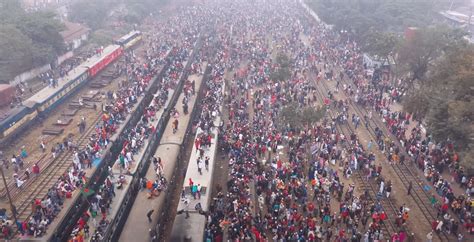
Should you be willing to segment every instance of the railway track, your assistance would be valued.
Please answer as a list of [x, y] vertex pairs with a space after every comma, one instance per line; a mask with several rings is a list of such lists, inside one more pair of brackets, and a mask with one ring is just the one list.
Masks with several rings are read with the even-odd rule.
[[[430, 196], [423, 187], [425, 183], [420, 177], [413, 173], [407, 165], [404, 163], [402, 164], [392, 164], [391, 166], [406, 189], [412, 184], [412, 189], [411, 196], [426, 220], [427, 224], [431, 224], [431, 222], [437, 219], [437, 211], [435, 211], [430, 203]], [[375, 118], [368, 120], [369, 126], [368, 124], [367, 132], [374, 141], [376, 140], [375, 127], [377, 127], [381, 130], [383, 134], [382, 138], [388, 138], [392, 141], [395, 141], [395, 145], [399, 148], [400, 152], [406, 157], [410, 157], [405, 151], [404, 147], [402, 147], [397, 137], [396, 138], [378, 118]], [[363, 117], [368, 114], [368, 110], [363, 110], [361, 106], [352, 101], [351, 96], [346, 95], [348, 93], [342, 92], [346, 98], [350, 99], [349, 104], [352, 109], [359, 117]], [[449, 237], [445, 232], [436, 235], [440, 241], [449, 241]], [[354, 86], [349, 80], [345, 72], [342, 80], [346, 85]]]
[[[21, 195], [13, 202], [17, 210], [17, 219], [20, 221], [25, 221], [32, 215], [32, 201], [37, 198], [44, 198], [52, 187], [56, 184], [58, 180], [72, 165], [72, 152], [63, 151], [56, 160], [41, 172], [39, 177], [35, 182], [23, 190]], [[96, 123], [100, 120], [101, 112], [94, 121], [78, 139], [76, 143], [79, 149], [85, 148], [89, 139], [94, 133]]]
[[[359, 185], [360, 189], [364, 194], [368, 194], [369, 198], [372, 203], [381, 205], [388, 218], [385, 222], [382, 223], [382, 230], [384, 234], [384, 238], [390, 238], [392, 234], [397, 233], [400, 229], [394, 224], [394, 220], [398, 215], [398, 210], [396, 206], [390, 199], [382, 198], [378, 193], [377, 184], [365, 178], [360, 170], [356, 170], [353, 177]], [[316, 88], [317, 95], [322, 101], [326, 96], [324, 92], [328, 93], [329, 89], [330, 90], [325, 81], [323, 80], [318, 83], [313, 81]], [[351, 134], [355, 133], [349, 123], [341, 124], [336, 121], [336, 129], [340, 133], [345, 134], [343, 135], [349, 138]], [[328, 108], [327, 113], [331, 120], [334, 120], [336, 116], [332, 110]], [[314, 75], [312, 71], [310, 71], [310, 77], [315, 81]]]

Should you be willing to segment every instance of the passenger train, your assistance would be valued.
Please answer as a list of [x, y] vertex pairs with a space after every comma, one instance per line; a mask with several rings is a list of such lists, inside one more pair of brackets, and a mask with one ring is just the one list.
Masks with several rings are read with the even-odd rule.
[[142, 33], [138, 31], [133, 31], [122, 37], [113, 44], [104, 48], [100, 56], [94, 56], [84, 62], [69, 72], [69, 76], [65, 79], [59, 82], [57, 88], [46, 87], [28, 99], [24, 101], [22, 105], [9, 110], [4, 119], [0, 121], [0, 143], [5, 143], [34, 122], [37, 118], [45, 115], [62, 103], [65, 99], [78, 90], [89, 80], [94, 77], [102, 70], [122, 55], [124, 51], [130, 48], [142, 39]]

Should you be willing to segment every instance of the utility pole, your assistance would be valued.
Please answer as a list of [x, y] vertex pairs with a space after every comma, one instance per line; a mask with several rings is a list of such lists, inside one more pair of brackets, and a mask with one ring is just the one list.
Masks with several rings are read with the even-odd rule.
[[3, 170], [3, 168], [4, 167], [0, 166], [0, 170], [3, 181], [7, 194], [7, 195], [9, 202], [11, 210], [13, 215], [14, 221], [15, 226], [16, 226], [17, 218], [17, 212], [15, 206], [13, 204], [10, 194], [7, 182], [6, 181]]
[[468, 9], [470, 9], [469, 14], [468, 21], [466, 27], [467, 25], [467, 31], [470, 31], [472, 22], [471, 23], [472, 19], [473, 11], [474, 0], [471, 0], [470, 8]]

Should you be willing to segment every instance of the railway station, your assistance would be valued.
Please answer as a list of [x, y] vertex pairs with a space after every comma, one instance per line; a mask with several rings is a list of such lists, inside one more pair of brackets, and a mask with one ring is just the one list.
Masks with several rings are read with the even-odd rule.
[[[144, 0], [137, 0], [136, 6], [104, 0], [103, 6], [84, 0], [65, 2], [72, 15], [62, 14], [57, 18], [82, 19], [75, 8], [89, 4], [104, 12], [103, 21], [93, 18], [80, 22], [91, 26], [92, 38], [85, 42], [85, 34], [80, 36], [84, 51], [70, 50], [69, 60], [56, 59], [56, 63], [15, 76], [10, 84], [0, 84], [0, 163], [3, 181], [0, 185], [0, 213], [1, 241], [213, 241], [390, 241], [472, 241], [474, 237], [473, 206], [474, 179], [471, 153], [473, 133], [469, 110], [473, 72], [472, 68], [474, 48], [462, 26], [422, 27], [416, 21], [436, 26], [441, 20], [420, 14], [416, 17], [404, 12], [404, 2], [392, 5], [364, 3], [356, 6], [314, 0], [238, 1], [222, 0], [164, 1], [152, 5]], [[53, 5], [23, 1], [21, 15], [46, 18], [43, 11], [65, 11], [60, 1]], [[392, 23], [371, 21], [387, 8], [401, 9], [407, 21]], [[469, 6], [459, 1], [448, 6], [438, 3], [426, 9], [430, 13], [446, 7]], [[368, 9], [374, 10], [362, 18], [353, 15]], [[424, 6], [414, 2], [412, 12]], [[8, 3], [6, 7], [12, 11], [16, 5]], [[436, 37], [442, 38], [437, 43], [429, 42]]]

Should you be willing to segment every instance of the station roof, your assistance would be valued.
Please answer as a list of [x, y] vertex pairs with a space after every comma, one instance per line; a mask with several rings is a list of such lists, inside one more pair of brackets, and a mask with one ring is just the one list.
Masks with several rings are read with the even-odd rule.
[[69, 22], [65, 21], [67, 22], [64, 22], [66, 28], [65, 30], [60, 32], [61, 35], [66, 43], [71, 42], [77, 39], [81, 38], [81, 36], [88, 33], [91, 29], [78, 23]]

